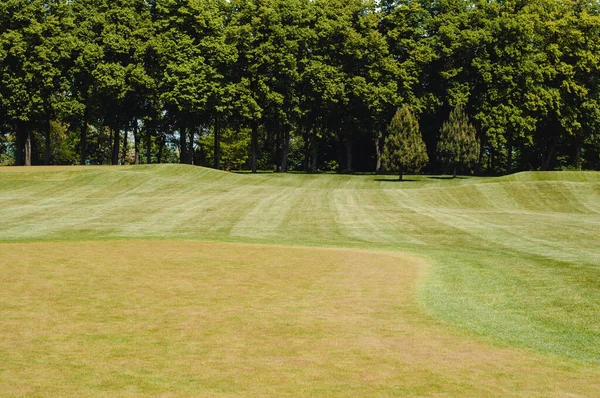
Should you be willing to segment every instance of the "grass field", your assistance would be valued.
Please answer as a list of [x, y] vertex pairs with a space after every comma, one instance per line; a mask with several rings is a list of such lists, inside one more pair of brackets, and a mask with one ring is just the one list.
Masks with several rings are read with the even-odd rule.
[[111, 168], [0, 168], [0, 331], [0, 384], [4, 395], [47, 395], [223, 395], [580, 396], [600, 396], [600, 172], [523, 173], [500, 178], [463, 178], [409, 177], [407, 182], [395, 182], [394, 177], [278, 174], [241, 175], [176, 165]]

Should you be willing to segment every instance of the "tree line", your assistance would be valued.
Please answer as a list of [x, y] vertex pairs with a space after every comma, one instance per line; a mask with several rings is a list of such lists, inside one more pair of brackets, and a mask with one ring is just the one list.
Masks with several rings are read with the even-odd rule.
[[[471, 172], [495, 174], [523, 170], [545, 170], [561, 168], [600, 169], [600, 3], [596, 0], [94, 0], [5, 0], [0, 3], [0, 164], [108, 164], [181, 162], [223, 169], [335, 171], [377, 171], [397, 169], [399, 156], [390, 154], [403, 145], [396, 131], [401, 124], [418, 133], [421, 141], [402, 156], [430, 172]], [[459, 160], [457, 148], [467, 144]]]

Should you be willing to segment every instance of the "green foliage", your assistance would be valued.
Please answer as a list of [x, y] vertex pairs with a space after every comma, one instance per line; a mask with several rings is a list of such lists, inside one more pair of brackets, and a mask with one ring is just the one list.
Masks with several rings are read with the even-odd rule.
[[481, 171], [491, 173], [563, 167], [600, 168], [595, 137], [600, 134], [600, 13], [597, 2], [541, 0], [440, 1], [284, 0], [109, 1], [105, 0], [11, 0], [0, 3], [0, 126], [13, 137], [15, 163], [27, 164], [26, 154], [36, 162], [55, 162], [44, 145], [51, 120], [69, 128], [71, 151], [80, 153], [73, 163], [104, 163], [104, 139], [96, 133], [108, 127], [114, 131], [109, 160], [115, 164], [132, 146], [132, 162], [165, 161], [161, 154], [172, 151], [167, 142], [182, 136], [180, 162], [191, 162], [193, 152], [187, 132], [217, 129], [212, 148], [215, 167], [222, 167], [218, 143], [228, 144], [219, 129], [251, 130], [246, 167], [283, 170], [302, 164], [307, 171], [337, 162], [343, 170], [370, 171], [378, 168], [386, 125], [401, 104], [407, 104], [420, 116], [423, 139], [430, 149], [439, 141], [448, 106], [462, 105], [478, 130], [482, 151]]
[[78, 161], [78, 155], [74, 150], [75, 147], [74, 142], [77, 138], [76, 134], [71, 133], [66, 126], [56, 121], [51, 121], [50, 128], [50, 154], [53, 164], [60, 165], [65, 165], [76, 164]]
[[12, 135], [3, 133], [0, 132], [0, 166], [8, 166], [13, 165], [15, 160], [14, 157], [14, 144], [13, 140], [14, 138]]
[[476, 129], [470, 122], [468, 116], [460, 105], [457, 105], [451, 112], [448, 119], [443, 125], [440, 131], [439, 140], [437, 146], [437, 154], [442, 162], [454, 168], [454, 176], [456, 176], [456, 168], [459, 166], [470, 166], [479, 159], [479, 149], [480, 145], [476, 135]]
[[428, 162], [428, 157], [425, 144], [422, 139], [418, 121], [411, 111], [409, 107], [405, 105], [397, 111], [388, 127], [388, 135], [385, 142], [382, 158], [384, 166], [388, 171], [397, 171], [401, 180], [404, 172], [417, 172], [423, 168]]
[[[249, 157], [248, 150], [250, 143], [250, 135], [251, 133], [249, 129], [242, 129], [238, 131], [231, 128], [226, 128], [221, 131], [221, 161], [223, 170], [232, 171], [242, 170], [247, 165]], [[206, 166], [210, 166], [214, 164], [214, 138], [213, 134], [202, 136], [199, 141], [202, 160], [202, 164]]]

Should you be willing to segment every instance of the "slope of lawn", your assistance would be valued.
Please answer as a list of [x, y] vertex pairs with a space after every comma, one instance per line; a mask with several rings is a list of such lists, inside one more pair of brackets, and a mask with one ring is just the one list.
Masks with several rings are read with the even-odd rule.
[[[130, 392], [168, 392], [169, 383], [178, 384], [180, 393], [192, 393], [199, 383], [207, 386], [206, 393], [254, 393], [270, 379], [277, 388], [265, 393], [342, 395], [371, 393], [407, 395], [462, 395], [563, 395], [569, 392], [593, 395], [600, 385], [600, 172], [521, 173], [499, 178], [458, 178], [411, 176], [403, 183], [391, 177], [330, 175], [234, 174], [187, 166], [167, 165], [112, 168], [0, 168], [0, 285], [1, 340], [0, 375], [16, 389], [15, 379], [43, 374], [48, 378], [61, 369], [49, 365], [71, 360], [73, 385], [82, 382], [90, 391], [113, 393], [130, 380], [138, 389]], [[186, 350], [207, 360], [177, 374], [170, 374], [177, 365], [185, 366]], [[98, 363], [78, 362], [77, 349], [83, 344], [91, 350], [87, 355], [99, 355]], [[90, 376], [120, 361], [132, 373], [100, 372], [97, 380]], [[202, 380], [188, 375], [201, 371], [203, 365], [217, 373]], [[98, 327], [114, 321], [116, 330], [103, 336]], [[119, 353], [136, 353], [135, 348], [146, 357], [126, 361]], [[218, 297], [229, 291], [235, 292], [231, 308]], [[177, 327], [164, 336], [159, 331], [171, 318]], [[236, 327], [248, 328], [264, 316], [258, 329], [236, 334]], [[121, 296], [128, 303], [101, 317]], [[151, 355], [165, 357], [143, 373]], [[203, 330], [201, 319], [216, 319], [220, 319]], [[48, 346], [53, 356], [37, 356], [33, 347], [43, 353]], [[269, 336], [263, 352], [258, 341], [261, 336]], [[28, 363], [38, 363], [26, 372], [16, 370]], [[161, 291], [162, 278], [174, 291]], [[48, 329], [34, 329], [42, 317]], [[101, 351], [104, 343], [113, 347], [114, 353]], [[190, 241], [231, 242], [227, 244], [203, 244]], [[144, 306], [149, 299], [157, 314]], [[282, 341], [294, 341], [298, 346], [287, 347]], [[193, 312], [188, 323], [184, 318], [187, 310]], [[207, 339], [215, 344], [208, 347], [200, 343]], [[36, 393], [36, 388], [13, 393]], [[462, 361], [453, 372], [450, 364]], [[324, 306], [321, 316], [313, 311]]]

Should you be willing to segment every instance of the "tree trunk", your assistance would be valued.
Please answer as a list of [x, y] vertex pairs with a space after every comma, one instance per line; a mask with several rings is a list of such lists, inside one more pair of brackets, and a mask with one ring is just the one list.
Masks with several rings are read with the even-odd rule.
[[348, 173], [352, 172], [352, 142], [349, 140], [345, 140], [344, 143], [345, 150], [346, 156], [346, 170]]
[[214, 168], [218, 170], [220, 169], [220, 159], [221, 155], [220, 140], [220, 129], [219, 116], [215, 117], [214, 128]]
[[310, 172], [314, 173], [318, 171], [318, 146], [316, 142], [312, 145], [311, 153]]
[[112, 165], [118, 165], [119, 161], [119, 155], [120, 133], [120, 129], [117, 125], [112, 127], [113, 135], [113, 140], [112, 157], [111, 161]]
[[160, 139], [159, 140], [157, 136], [158, 146], [157, 162], [160, 164], [162, 163], [163, 150], [165, 145], [165, 140], [162, 138]]
[[288, 158], [289, 152], [290, 132], [289, 127], [285, 126], [283, 133], [283, 144], [281, 149], [282, 153], [281, 154], [281, 172], [286, 173], [288, 170]]
[[573, 163], [577, 170], [581, 170], [582, 168], [581, 154], [582, 150], [582, 145], [581, 141], [578, 140], [575, 145], [575, 153]]
[[31, 132], [29, 129], [26, 131], [25, 142], [25, 166], [31, 166], [32, 162], [32, 153]]
[[81, 165], [85, 165], [87, 161], [87, 121], [84, 121], [81, 127], [80, 138], [80, 146], [81, 144], [80, 153], [80, 163]]
[[546, 158], [541, 168], [545, 171], [551, 170], [550, 169], [556, 146], [558, 140], [558, 136], [555, 134], [550, 145]]
[[87, 144], [88, 130], [87, 113], [87, 109], [84, 114], [84, 119], [82, 122], [80, 134], [80, 146], [81, 144], [80, 153], [80, 161], [81, 165], [85, 165], [87, 162]]
[[251, 130], [252, 128], [251, 137], [251, 167], [252, 173], [256, 173], [257, 171], [257, 167], [258, 145], [258, 123], [253, 121], [252, 123]]
[[[113, 128], [109, 126], [109, 130], [108, 128], [109, 134], [109, 139], [108, 144], [112, 146], [113, 144], [114, 138], [113, 139], [114, 135]], [[111, 148], [111, 152], [110, 156], [111, 162], [112, 164], [112, 147]]]
[[456, 165], [454, 165], [453, 170], [453, 178], [456, 178], [457, 176], [457, 169]]
[[151, 164], [151, 149], [152, 145], [151, 141], [152, 131], [150, 125], [145, 125], [146, 133], [146, 162], [147, 164]]
[[276, 129], [275, 146], [275, 172], [279, 172], [283, 170], [282, 169], [281, 166], [283, 161], [282, 156], [282, 146], [283, 148], [282, 139], [281, 127], [279, 124]]
[[84, 100], [85, 111], [84, 109], [83, 119], [81, 123], [80, 129], [80, 146], [81, 144], [80, 153], [80, 161], [81, 165], [85, 165], [87, 162], [87, 148], [88, 126], [88, 113], [87, 104]]
[[380, 142], [379, 137], [375, 137], [374, 140], [375, 147], [376, 159], [375, 172], [380, 174], [381, 170], [381, 153]]
[[50, 165], [51, 161], [51, 144], [51, 121], [47, 120], [45, 131], [45, 141], [44, 160], [44, 164], [46, 165]]
[[310, 137], [310, 130], [309, 128], [305, 128], [304, 133], [304, 170], [307, 174], [310, 170], [311, 165], [310, 158], [311, 153], [310, 152], [311, 148]]
[[128, 143], [128, 137], [129, 135], [127, 127], [124, 132], [123, 143], [121, 159], [121, 164], [124, 165], [126, 164], [127, 157]]
[[516, 166], [517, 170], [526, 170], [526, 159], [525, 148], [525, 144], [521, 141], [519, 145], [519, 154]]
[[509, 174], [512, 172], [513, 152], [513, 148], [512, 144], [509, 144], [507, 150], [507, 160], [506, 173]]
[[201, 141], [198, 144], [198, 155], [197, 164], [200, 165], [205, 165], [206, 163], [206, 151], [204, 146]]
[[185, 130], [182, 126], [180, 129], [180, 164], [186, 164], [187, 162], [187, 139]]
[[134, 120], [133, 130], [134, 142], [134, 147], [135, 153], [134, 162], [135, 166], [140, 164], [140, 144], [139, 140], [138, 121], [136, 117]]
[[402, 181], [403, 179], [403, 172], [401, 169], [399, 172], [399, 181]]
[[21, 123], [16, 123], [15, 126], [16, 143], [15, 164], [18, 166], [25, 166], [25, 136], [24, 129]]
[[191, 130], [189, 134], [189, 139], [188, 158], [188, 162], [191, 166], [196, 164], [195, 153], [194, 145], [195, 135], [194, 129], [191, 129]]
[[479, 154], [478, 161], [476, 165], [476, 173], [480, 174], [482, 170], [484, 166], [483, 167], [484, 162], [483, 157], [484, 157], [485, 149], [483, 142], [480, 142]]

